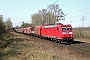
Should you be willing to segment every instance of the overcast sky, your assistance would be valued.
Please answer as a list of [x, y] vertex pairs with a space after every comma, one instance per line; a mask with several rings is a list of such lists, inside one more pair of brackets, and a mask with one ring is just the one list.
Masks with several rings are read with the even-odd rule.
[[[38, 12], [38, 10], [41, 10], [45, 8], [46, 10], [47, 6], [47, 5], [52, 4], [57, 0], [0, 0], [0, 15], [3, 15], [4, 19], [4, 20], [9, 17], [11, 17], [12, 23], [13, 21], [13, 26], [15, 26], [15, 24], [18, 25], [22, 24], [17, 22], [20, 22], [25, 21], [26, 23], [29, 22], [30, 24], [31, 19], [31, 15]], [[83, 26], [82, 21], [83, 20], [80, 20], [83, 15], [84, 15], [84, 16], [86, 20], [84, 22], [84, 26], [90, 26], [90, 0], [58, 0], [56, 4], [59, 4], [59, 6], [63, 11], [66, 15], [66, 17], [65, 21], [59, 21], [64, 24], [68, 24], [71, 23], [73, 27], [79, 27]]]

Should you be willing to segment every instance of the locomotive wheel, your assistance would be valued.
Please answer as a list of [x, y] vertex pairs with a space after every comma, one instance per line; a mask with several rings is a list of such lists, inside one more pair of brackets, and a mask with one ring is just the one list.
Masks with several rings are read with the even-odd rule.
[[50, 41], [52, 41], [52, 38], [49, 38]]
[[64, 42], [61, 40], [59, 40], [59, 44], [62, 44]]
[[39, 39], [41, 36], [38, 36]]
[[57, 44], [59, 42], [56, 38], [55, 41]]
[[55, 42], [55, 39], [53, 37], [52, 41]]
[[47, 39], [48, 40], [50, 40], [49, 36]]
[[52, 38], [49, 40], [52, 41], [54, 39]]
[[43, 36], [40, 37], [43, 39]]

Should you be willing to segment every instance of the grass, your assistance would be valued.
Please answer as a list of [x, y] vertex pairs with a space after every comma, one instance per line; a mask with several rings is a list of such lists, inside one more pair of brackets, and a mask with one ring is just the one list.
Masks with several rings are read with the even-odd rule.
[[81, 39], [82, 40], [83, 39], [88, 41], [90, 38], [90, 28], [89, 27], [85, 28], [79, 27], [81, 28], [74, 28], [74, 37], [77, 39]]
[[18, 39], [9, 40], [7, 40], [11, 42], [12, 40], [12, 43], [6, 45], [9, 45], [1, 49], [0, 47], [1, 50], [0, 51], [0, 60], [57, 60], [56, 56], [51, 53], [50, 53], [43, 49], [43, 47], [41, 47], [35, 44], [34, 42], [30, 41], [26, 41], [20, 38], [16, 38]]
[[2, 46], [0, 48], [0, 60], [70, 60], [61, 56], [63, 55], [59, 56], [57, 56], [59, 55], [53, 52], [52, 54], [52, 50], [50, 51], [45, 48], [44, 47], [39, 45], [33, 41], [29, 40], [31, 39], [27, 40], [26, 40], [25, 36], [16, 34], [14, 35], [10, 34], [8, 38], [8, 34], [7, 37], [5, 39], [6, 41], [1, 44]]

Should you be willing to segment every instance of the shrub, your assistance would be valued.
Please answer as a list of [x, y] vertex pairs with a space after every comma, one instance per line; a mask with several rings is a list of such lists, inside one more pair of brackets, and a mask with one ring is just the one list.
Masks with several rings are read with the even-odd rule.
[[2, 37], [7, 31], [5, 27], [5, 24], [4, 24], [2, 15], [0, 15], [0, 37]]

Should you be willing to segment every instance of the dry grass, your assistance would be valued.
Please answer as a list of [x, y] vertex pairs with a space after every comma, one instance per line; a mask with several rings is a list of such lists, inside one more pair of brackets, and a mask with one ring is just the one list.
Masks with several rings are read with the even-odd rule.
[[31, 41], [27, 41], [26, 39], [26, 41], [20, 38], [16, 38], [18, 39], [9, 40], [11, 41], [8, 41], [13, 43], [7, 44], [7, 46], [1, 49], [0, 47], [0, 60], [57, 60], [56, 56], [50, 53], [43, 49], [44, 48], [37, 45], [33, 42]]
[[86, 28], [74, 28], [74, 36], [76, 39], [80, 39], [82, 41], [90, 42], [89, 38], [90, 40], [90, 28], [88, 27]]
[[[74, 56], [73, 56], [67, 53], [69, 53], [69, 52], [66, 48], [66, 52], [64, 51], [65, 49], [64, 48], [66, 47], [61, 47], [60, 49], [60, 45], [59, 48], [55, 46], [58, 46], [58, 45], [51, 46], [54, 44], [50, 44], [49, 46], [49, 43], [45, 43], [47, 44], [43, 43], [46, 41], [43, 42], [38, 40], [39, 41], [35, 41], [31, 39], [33, 38], [29, 39], [31, 38], [29, 36], [21, 35], [23, 34], [18, 34], [14, 33], [15, 35], [10, 37], [10, 39], [6, 41], [8, 42], [2, 47], [0, 47], [0, 60], [83, 60], [79, 58], [79, 59]], [[37, 39], [38, 38], [34, 39], [37, 40]], [[61, 50], [64, 49], [63, 51]]]
[[[7, 42], [0, 47], [0, 60], [63, 60], [67, 59], [66, 60], [70, 58], [67, 58], [58, 57], [57, 54], [53, 54], [53, 53], [49, 51], [45, 48], [44, 47], [39, 45], [33, 41], [29, 40], [31, 39], [26, 37], [26, 36], [14, 33], [15, 34], [11, 36], [9, 35], [10, 36], [7, 40]], [[13, 33], [12, 31], [11, 33]]]

